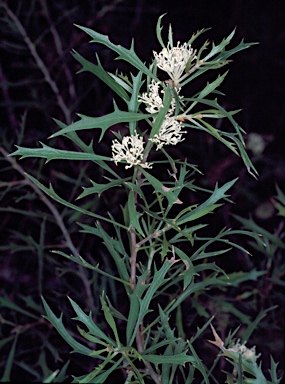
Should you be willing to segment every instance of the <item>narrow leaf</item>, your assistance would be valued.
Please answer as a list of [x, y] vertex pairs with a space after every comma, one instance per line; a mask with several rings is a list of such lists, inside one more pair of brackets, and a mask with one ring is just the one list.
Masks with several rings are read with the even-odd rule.
[[107, 343], [114, 344], [114, 343], [94, 322], [91, 313], [87, 316], [78, 305], [78, 304], [69, 297], [68, 298], [73, 308], [77, 315], [77, 317], [73, 319], [79, 321], [86, 326], [91, 334], [101, 339], [106, 341]]
[[150, 354], [146, 355], [142, 355], [144, 359], [145, 360], [150, 362], [156, 365], [161, 364], [167, 364], [165, 363], [173, 364], [182, 365], [186, 363], [194, 363], [196, 359], [192, 356], [187, 355], [187, 351], [184, 352], [176, 355], [169, 356], [161, 355], [152, 355]]
[[123, 99], [123, 100], [128, 101], [130, 98], [126, 91], [107, 73], [101, 65], [99, 62], [99, 65], [95, 65], [89, 61], [87, 60], [74, 50], [72, 53], [73, 57], [82, 65], [82, 69], [79, 70], [79, 74], [81, 72], [87, 71], [92, 73], [96, 76], [101, 80], [110, 88]]
[[121, 344], [120, 342], [116, 324], [112, 314], [103, 297], [100, 297], [100, 299], [105, 318], [107, 322], [111, 328], [115, 336], [117, 346], [120, 346]]
[[102, 130], [99, 141], [102, 139], [106, 131], [112, 126], [116, 124], [124, 123], [133, 121], [137, 121], [145, 119], [151, 116], [150, 114], [146, 114], [129, 112], [122, 111], [116, 108], [117, 109], [113, 112], [100, 117], [91, 117], [79, 114], [80, 120], [76, 122], [71, 124], [50, 136], [52, 138], [72, 132], [82, 130], [99, 128]]
[[225, 198], [228, 196], [224, 193], [226, 192], [230, 189], [237, 180], [238, 179], [235, 179], [225, 184], [220, 188], [219, 189], [217, 183], [215, 189], [212, 194], [207, 200], [192, 211], [186, 214], [179, 219], [176, 224], [179, 225], [187, 221], [191, 220], [191, 216], [195, 216], [194, 217], [198, 216], [199, 217], [200, 212], [205, 212], [204, 210], [210, 207], [211, 211], [221, 204], [215, 204], [217, 201]]
[[138, 232], [140, 234], [143, 236], [144, 236], [139, 220], [139, 214], [136, 209], [135, 204], [134, 195], [134, 191], [131, 190], [129, 193], [128, 200], [128, 204], [127, 202], [128, 207], [129, 219], [130, 219], [129, 226], [131, 229], [132, 225]]
[[156, 78], [153, 74], [143, 63], [138, 57], [134, 51], [133, 45], [129, 50], [119, 45], [116, 45], [111, 42], [107, 36], [94, 31], [88, 28], [77, 25], [76, 26], [85, 32], [92, 37], [92, 42], [100, 43], [106, 46], [120, 55], [118, 58], [128, 62], [136, 68], [152, 78]]
[[58, 332], [68, 344], [72, 347], [74, 351], [84, 355], [91, 355], [89, 354], [93, 351], [75, 340], [67, 331], [62, 321], [62, 314], [58, 319], [52, 311], [42, 296], [42, 299], [43, 303], [47, 316], [43, 316], [57, 329]]
[[29, 157], [34, 157], [45, 158], [48, 162], [52, 160], [93, 160], [91, 161], [106, 160], [110, 162], [111, 158], [90, 153], [62, 150], [54, 148], [48, 146], [41, 142], [42, 148], [27, 148], [16, 146], [18, 150], [14, 152], [9, 156], [21, 155], [21, 159]]
[[168, 200], [170, 206], [171, 206], [176, 203], [181, 202], [174, 193], [170, 190], [166, 190], [165, 186], [157, 179], [142, 168], [139, 169], [153, 187], [157, 193], [159, 193], [165, 196]]

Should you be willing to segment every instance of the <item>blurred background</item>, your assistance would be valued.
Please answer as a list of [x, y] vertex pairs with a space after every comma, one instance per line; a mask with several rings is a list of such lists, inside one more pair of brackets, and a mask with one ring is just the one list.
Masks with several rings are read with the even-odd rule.
[[[251, 341], [262, 353], [265, 368], [270, 367], [270, 353], [280, 364], [280, 370], [284, 369], [284, 242], [284, 221], [281, 208], [276, 205], [276, 195], [285, 189], [285, 1], [223, 0], [176, 1], [116, 0], [14, 0], [8, 1], [0, 0], [0, 148], [0, 213], [1, 335], [3, 352], [0, 359], [1, 378], [7, 378], [7, 355], [13, 365], [12, 378], [39, 381], [50, 371], [60, 368], [63, 379], [68, 373], [81, 374], [93, 368], [91, 359], [79, 363], [69, 353], [69, 348], [42, 317], [40, 293], [51, 301], [59, 316], [59, 309], [71, 316], [65, 297], [69, 294], [95, 313], [101, 310], [96, 294], [108, 283], [103, 279], [86, 284], [90, 279], [66, 260], [50, 254], [50, 250], [65, 248], [66, 242], [58, 221], [60, 216], [77, 249], [91, 259], [101, 260], [99, 255], [93, 255], [97, 239], [78, 233], [77, 221], [87, 223], [87, 219], [53, 202], [54, 212], [37, 189], [33, 189], [25, 177], [25, 171], [40, 179], [45, 186], [50, 180], [59, 195], [73, 203], [82, 185], [87, 187], [89, 178], [104, 180], [94, 165], [83, 163], [54, 162], [46, 164], [38, 159], [26, 159], [19, 161], [6, 155], [15, 150], [15, 144], [27, 147], [39, 146], [39, 141], [65, 149], [74, 149], [69, 142], [60, 137], [53, 141], [46, 138], [58, 129], [54, 118], [68, 124], [77, 119], [76, 113], [100, 116], [113, 110], [113, 94], [90, 73], [75, 74], [82, 66], [70, 55], [73, 49], [93, 63], [97, 53], [105, 70], [126, 72], [130, 69], [124, 62], [114, 61], [115, 55], [103, 46], [89, 43], [90, 38], [74, 25], [88, 27], [108, 36], [112, 42], [129, 48], [134, 37], [136, 54], [148, 64], [153, 56], [152, 51], [161, 50], [154, 31], [158, 17], [166, 13], [162, 21], [166, 40], [168, 24], [172, 23], [175, 41], [187, 41], [198, 29], [211, 28], [193, 44], [197, 47], [207, 39], [218, 43], [236, 29], [232, 47], [242, 40], [259, 43], [233, 56], [233, 62], [218, 71], [222, 74], [229, 69], [229, 73], [220, 89], [226, 95], [218, 101], [227, 110], [241, 109], [236, 119], [248, 134], [246, 138], [248, 152], [259, 173], [258, 181], [247, 173], [241, 161], [218, 144], [215, 140], [200, 133], [191, 133], [181, 146], [181, 151], [196, 164], [206, 177], [200, 179], [204, 187], [212, 189], [217, 181], [221, 184], [239, 176], [232, 195], [233, 205], [225, 205], [213, 227], [240, 227], [241, 223], [233, 218], [232, 213], [251, 220], [254, 230], [262, 230], [268, 244], [267, 251], [256, 249], [255, 244], [247, 243], [253, 258], [236, 255], [241, 269], [250, 270], [254, 268], [267, 271], [265, 277], [230, 292], [232, 303], [253, 319], [267, 308], [275, 306], [259, 325]], [[100, 199], [84, 200], [82, 206], [102, 215], [109, 209], [113, 215], [119, 208], [121, 195], [105, 194]], [[223, 317], [217, 326], [220, 331], [236, 327], [245, 318], [233, 313], [227, 314], [225, 307]], [[200, 320], [185, 309], [185, 328], [190, 334]], [[209, 316], [217, 311], [217, 304], [203, 298]], [[97, 151], [109, 155], [107, 143], [114, 137], [109, 131], [105, 143]], [[236, 270], [237, 265], [227, 260], [228, 270]], [[86, 132], [86, 143], [93, 138], [94, 132]], [[113, 266], [105, 260], [105, 267], [111, 271]], [[68, 358], [71, 363], [63, 369]]]

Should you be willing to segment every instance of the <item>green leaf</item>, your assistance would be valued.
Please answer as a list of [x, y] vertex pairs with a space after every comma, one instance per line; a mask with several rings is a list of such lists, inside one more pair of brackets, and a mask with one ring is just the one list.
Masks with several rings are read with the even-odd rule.
[[163, 27], [161, 26], [161, 22], [162, 18], [166, 15], [164, 14], [162, 15], [158, 18], [158, 21], [156, 27], [156, 35], [159, 42], [163, 49], [164, 47], [165, 49], [165, 44], [164, 44], [161, 34]]
[[224, 38], [221, 43], [216, 46], [213, 42], [212, 44], [212, 48], [211, 50], [206, 57], [203, 58], [204, 61], [206, 61], [210, 58], [214, 56], [218, 53], [222, 52], [224, 49], [230, 42], [233, 36], [234, 36], [235, 30], [233, 30], [228, 37]]
[[156, 192], [165, 196], [168, 200], [170, 206], [171, 206], [176, 203], [181, 203], [181, 202], [173, 192], [167, 188], [157, 179], [142, 168], [140, 166], [140, 170], [155, 190]]
[[[123, 359], [123, 357], [116, 362], [112, 360], [114, 356], [114, 352], [110, 352], [104, 361], [96, 367], [93, 371], [86, 375], [79, 377], [74, 377], [74, 382], [79, 383], [85, 384], [88, 383], [100, 384], [105, 382], [105, 381], [112, 372], [122, 363]], [[109, 363], [113, 364], [110, 368], [105, 371], [104, 370], [105, 366]], [[99, 373], [102, 372], [101, 374]]]
[[193, 363], [195, 366], [201, 373], [204, 379], [204, 381], [206, 384], [210, 384], [209, 380], [209, 376], [210, 376], [201, 360], [197, 354], [194, 348], [190, 342], [188, 342], [188, 344], [190, 348], [192, 354], [195, 361], [195, 363]]
[[143, 299], [139, 299], [140, 304], [140, 308], [139, 313], [137, 319], [136, 325], [134, 329], [130, 343], [131, 344], [133, 343], [136, 333], [142, 321], [145, 316], [149, 311], [149, 306], [152, 299], [155, 294], [160, 286], [165, 283], [166, 280], [164, 279], [166, 274], [171, 267], [172, 263], [171, 261], [167, 260], [163, 263], [163, 264], [161, 268], [158, 270], [155, 268], [153, 279], [148, 288], [148, 290], [145, 295]]
[[190, 259], [183, 251], [176, 247], [174, 247], [175, 251], [175, 252], [181, 260], [183, 260], [186, 266], [186, 270], [182, 273], [183, 277], [183, 290], [185, 290], [191, 283], [195, 275], [199, 275], [196, 271], [196, 270]]
[[81, 336], [85, 338], [87, 340], [95, 344], [101, 345], [105, 347], [101, 350], [96, 349], [96, 351], [93, 351], [92, 356], [97, 356], [102, 354], [102, 352], [106, 352], [109, 347], [107, 343], [97, 337], [96, 337], [85, 331], [78, 326], [77, 328]]
[[[79, 138], [78, 134], [74, 131], [75, 132], [65, 133], [67, 134], [63, 135], [69, 139], [84, 152], [94, 154], [93, 145], [93, 140], [91, 141], [89, 145], [87, 145]], [[96, 163], [103, 169], [107, 171], [113, 175], [117, 178], [120, 178], [114, 170], [110, 167], [103, 161], [102, 160], [98, 161], [97, 159]], [[55, 119], [54, 120], [61, 129], [63, 129], [67, 127], [67, 125], [59, 120]]]
[[277, 375], [277, 369], [278, 363], [275, 363], [274, 359], [270, 355], [271, 366], [270, 370], [269, 370], [272, 382], [275, 384], [279, 384], [281, 381], [282, 377], [281, 376], [278, 380]]
[[67, 378], [66, 373], [68, 366], [70, 362], [71, 361], [67, 361], [61, 369], [58, 374], [55, 380], [54, 381], [55, 383], [59, 383], [66, 382]]
[[267, 239], [274, 244], [283, 249], [285, 249], [285, 243], [281, 240], [279, 236], [275, 234], [273, 234], [261, 227], [257, 224], [250, 218], [251, 219], [246, 219], [241, 217], [237, 215], [233, 215], [233, 217], [237, 219], [238, 221], [242, 223], [244, 228], [248, 229], [254, 233], [254, 234], [258, 234], [257, 237], [260, 236], [265, 237], [263, 238]]
[[54, 148], [48, 146], [41, 142], [42, 148], [28, 148], [17, 146], [17, 151], [13, 152], [10, 156], [21, 155], [21, 159], [29, 157], [34, 157], [45, 158], [48, 162], [52, 160], [90, 160], [94, 161], [103, 160], [111, 161], [111, 158], [90, 153], [78, 152], [74, 151], [62, 150]]
[[148, 275], [148, 271], [146, 270], [142, 275], [138, 277], [137, 283], [135, 289], [134, 293], [129, 294], [130, 306], [129, 314], [127, 323], [126, 334], [127, 344], [131, 346], [131, 340], [132, 334], [134, 330], [135, 325], [136, 325], [140, 307], [140, 303], [139, 300], [142, 296], [146, 289], [147, 289], [148, 285], [145, 283]]
[[116, 324], [112, 314], [103, 297], [100, 297], [100, 299], [105, 318], [107, 322], [111, 328], [115, 336], [117, 346], [120, 346], [121, 345], [118, 333]]
[[192, 221], [202, 217], [208, 214], [213, 212], [216, 208], [220, 207], [223, 204], [212, 204], [212, 205], [205, 207], [201, 208], [201, 206], [199, 206], [195, 209], [189, 213], [178, 220], [177, 224], [180, 225], [185, 223], [186, 222]]
[[18, 334], [16, 334], [11, 348], [8, 355], [4, 370], [3, 376], [2, 376], [0, 381], [3, 382], [10, 382], [10, 377], [12, 370], [13, 363], [15, 355], [17, 340], [18, 342]]
[[[128, 104], [128, 111], [131, 113], [136, 113], [138, 112], [140, 103], [139, 104], [138, 98], [140, 89], [143, 83], [141, 80], [142, 74], [142, 72], [138, 72], [137, 76], [130, 75], [132, 76], [133, 86], [132, 92], [131, 99]], [[136, 130], [136, 121], [132, 121], [129, 123], [130, 135], [134, 135]]]
[[152, 78], [156, 78], [153, 74], [143, 63], [138, 57], [134, 51], [133, 43], [129, 50], [119, 45], [115, 45], [109, 40], [108, 36], [103, 35], [88, 28], [77, 25], [76, 26], [91, 36], [92, 38], [91, 42], [101, 43], [109, 48], [119, 54], [118, 60], [120, 59], [128, 62], [136, 68]]
[[46, 312], [47, 316], [43, 316], [57, 329], [58, 332], [68, 344], [72, 347], [74, 351], [79, 353], [85, 355], [89, 356], [92, 352], [93, 351], [75, 340], [67, 331], [62, 321], [62, 313], [59, 318], [57, 318], [48, 305], [44, 298], [42, 297], [43, 304]]
[[83, 187], [83, 192], [79, 195], [77, 199], [79, 199], [87, 196], [91, 194], [97, 194], [100, 196], [102, 192], [114, 187], [119, 187], [126, 181], [130, 180], [130, 178], [124, 178], [126, 179], [121, 179], [113, 180], [108, 183], [104, 184], [99, 184], [91, 180], [89, 181], [91, 182], [93, 186], [91, 187]]
[[[235, 138], [235, 137], [231, 135], [232, 140], [233, 140], [238, 147], [240, 151], [240, 154], [247, 169], [249, 173], [256, 177], [256, 175], [258, 175], [257, 171], [250, 160], [244, 148], [244, 141], [242, 135], [244, 131], [234, 119], [232, 116], [232, 112], [229, 112], [219, 105], [216, 100], [209, 100], [201, 98], [185, 98], [185, 100], [191, 101], [194, 103], [192, 104], [201, 103], [213, 107], [219, 110], [224, 117], [227, 117], [233, 126], [237, 134], [238, 138]], [[223, 135], [227, 136], [227, 133], [223, 131]]]
[[93, 321], [91, 311], [88, 317], [87, 315], [86, 315], [78, 305], [78, 304], [69, 297], [68, 298], [73, 308], [77, 315], [78, 316], [72, 319], [77, 320], [84, 324], [88, 329], [89, 333], [105, 341], [110, 344], [115, 345], [113, 340], [108, 337]]
[[[126, 259], [128, 259], [128, 255], [123, 255], [126, 257], [122, 258], [119, 253], [116, 241], [105, 232], [100, 223], [97, 223], [98, 233], [100, 237], [104, 240], [104, 243], [110, 254], [112, 256], [115, 263], [120, 276], [123, 281], [129, 281], [129, 277], [128, 270], [126, 266], [127, 262]], [[125, 287], [129, 293], [131, 289], [130, 286], [126, 285], [125, 286]]]
[[268, 312], [272, 311], [272, 310], [277, 308], [277, 306], [273, 306], [261, 311], [253, 322], [252, 321], [246, 330], [243, 334], [242, 338], [242, 342], [245, 342], [249, 340], [252, 333], [257, 330], [258, 325], [262, 319], [266, 316]]
[[275, 196], [277, 200], [278, 199], [282, 205], [285, 205], [285, 195], [282, 191], [278, 186], [277, 184], [276, 186], [277, 196]]
[[221, 76], [219, 75], [216, 80], [208, 84], [207, 85], [204, 89], [200, 92], [198, 97], [202, 99], [203, 98], [207, 96], [207, 95], [211, 93], [222, 83], [228, 72], [228, 71]]
[[67, 126], [49, 137], [52, 138], [72, 132], [90, 129], [100, 128], [102, 131], [99, 140], [100, 142], [103, 137], [106, 131], [112, 126], [117, 124], [129, 122], [143, 120], [153, 115], [149, 114], [146, 114], [130, 112], [121, 111], [115, 106], [115, 111], [106, 115], [98, 117], [91, 117], [79, 114], [80, 120]]
[[222, 204], [215, 204], [217, 201], [225, 198], [229, 195], [224, 194], [233, 186], [233, 184], [238, 180], [236, 179], [233, 180], [225, 184], [220, 188], [218, 188], [218, 184], [217, 183], [215, 189], [212, 194], [206, 201], [190, 212], [184, 215], [178, 220], [176, 224], [180, 225], [188, 221], [190, 221], [205, 215], [221, 205]]
[[14, 311], [24, 314], [24, 315], [37, 320], [39, 319], [39, 316], [37, 316], [33, 314], [28, 311], [24, 310], [19, 306], [6, 297], [0, 297], [0, 307], [5, 307], [13, 310]]
[[184, 352], [176, 355], [166, 356], [168, 355], [152, 355], [148, 354], [146, 355], [142, 355], [144, 359], [145, 360], [150, 362], [156, 365], [161, 364], [166, 364], [166, 363], [170, 364], [174, 364], [183, 365], [186, 363], [194, 363], [196, 359], [192, 356], [187, 355], [187, 351]]
[[188, 42], [188, 44], [192, 44], [201, 34], [206, 32], [207, 31], [211, 29], [212, 28], [205, 28], [200, 30], [199, 31], [198, 29], [196, 33], [193, 33], [193, 34]]
[[[211, 124], [207, 123], [204, 119], [196, 118], [193, 122], [199, 129], [206, 130], [206, 131], [225, 145], [233, 152], [237, 155], [239, 155], [236, 148], [235, 147], [235, 143], [233, 143], [227, 140], [223, 137], [221, 135], [218, 130], [214, 128]], [[235, 140], [235, 141], [237, 145], [237, 140]], [[202, 123], [203, 125], [203, 126], [201, 125]]]
[[108, 74], [100, 64], [98, 56], [97, 57], [97, 58], [99, 65], [95, 65], [89, 61], [87, 60], [74, 50], [72, 52], [73, 57], [82, 65], [82, 69], [81, 69], [77, 72], [79, 73], [87, 71], [92, 73], [96, 76], [101, 80], [119, 96], [125, 101], [129, 101], [130, 98], [126, 91], [112, 78], [110, 74]]
[[[130, 285], [129, 281], [125, 281], [117, 277], [106, 272], [98, 267], [98, 265], [93, 265], [89, 263], [84, 259], [80, 256], [77, 259], [74, 255], [69, 255], [61, 251], [55, 250], [51, 251], [51, 252], [62, 256], [80, 265], [81, 265], [85, 268], [87, 268], [97, 272], [109, 278], [117, 281], [128, 286]], [[83, 229], [82, 232], [94, 234], [93, 232], [92, 232], [88, 229]], [[78, 224], [83, 227], [94, 228], [83, 224]], [[96, 230], [96, 228], [93, 229]], [[98, 233], [97, 236], [99, 236]]]
[[115, 224], [120, 227], [126, 228], [126, 227], [112, 220], [96, 214], [90, 211], [86, 210], [71, 203], [58, 196], [51, 185], [50, 184], [49, 188], [46, 187], [37, 180], [37, 179], [30, 175], [26, 173], [26, 175], [29, 179], [33, 181], [33, 183], [49, 196], [55, 200], [56, 201], [74, 210], [93, 217]]
[[197, 331], [195, 335], [192, 336], [189, 342], [189, 344], [193, 344], [196, 339], [200, 336], [209, 325], [211, 323], [215, 316], [212, 316], [211, 318], [207, 320], [207, 321], [201, 328], [197, 327]]
[[130, 221], [129, 224], [129, 228], [133, 227], [137, 230], [140, 235], [144, 236], [144, 233], [141, 227], [139, 220], [139, 214], [136, 209], [135, 204], [134, 196], [134, 192], [132, 189], [129, 193], [128, 198], [128, 204], [127, 202], [128, 208], [129, 217]]
[[233, 286], [236, 287], [240, 284], [245, 281], [254, 280], [252, 281], [257, 281], [258, 278], [266, 274], [266, 271], [257, 271], [254, 267], [254, 269], [248, 272], [245, 272], [241, 271], [228, 274], [227, 273], [227, 277], [222, 276], [220, 279], [229, 282], [227, 283]]

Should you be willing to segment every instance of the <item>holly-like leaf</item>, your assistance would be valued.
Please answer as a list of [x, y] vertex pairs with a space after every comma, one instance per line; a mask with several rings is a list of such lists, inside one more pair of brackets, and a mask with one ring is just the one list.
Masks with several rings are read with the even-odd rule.
[[103, 67], [101, 65], [98, 56], [97, 57], [98, 65], [96, 65], [87, 60], [78, 53], [75, 51], [73, 51], [72, 54], [75, 59], [82, 65], [82, 67], [78, 72], [78, 73], [85, 72], [85, 71], [90, 72], [99, 78], [110, 88], [119, 96], [125, 101], [129, 101], [130, 98], [126, 91], [117, 83], [109, 73], [105, 71]]
[[88, 348], [74, 339], [68, 332], [63, 324], [62, 319], [62, 313], [58, 319], [42, 296], [42, 298], [43, 303], [47, 316], [43, 316], [56, 328], [58, 332], [68, 344], [72, 347], [74, 351], [79, 353], [85, 355], [89, 356], [92, 352], [92, 350]]
[[89, 129], [99, 128], [102, 130], [99, 141], [102, 139], [107, 129], [116, 124], [125, 123], [129, 122], [142, 120], [152, 116], [153, 115], [147, 114], [137, 113], [131, 112], [127, 112], [119, 110], [115, 104], [115, 111], [106, 115], [98, 117], [91, 117], [79, 114], [80, 120], [76, 122], [71, 124], [50, 136], [52, 138], [72, 132], [77, 131]]
[[118, 60], [120, 59], [128, 62], [136, 68], [152, 78], [155, 78], [154, 74], [151, 72], [139, 58], [134, 51], [133, 43], [130, 49], [127, 49], [119, 45], [115, 45], [110, 41], [108, 36], [101, 34], [83, 26], [75, 25], [79, 28], [85, 32], [92, 37], [91, 42], [101, 43], [109, 48], [119, 54]]
[[89, 160], [96, 161], [101, 160], [105, 161], [111, 160], [111, 158], [99, 155], [92, 153], [87, 153], [75, 151], [71, 151], [58, 149], [50, 147], [40, 142], [43, 148], [28, 148], [17, 146], [17, 150], [11, 154], [11, 156], [20, 155], [21, 159], [29, 157], [34, 157], [45, 158], [48, 162], [52, 160]]
[[193, 220], [201, 217], [212, 211], [216, 208], [222, 204], [215, 204], [217, 201], [226, 198], [228, 195], [225, 194], [226, 191], [231, 188], [233, 184], [238, 180], [236, 179], [233, 180], [225, 184], [220, 188], [219, 189], [217, 184], [215, 188], [215, 189], [210, 197], [203, 203], [196, 208], [191, 211], [187, 213], [177, 220], [176, 225], [180, 225], [188, 221], [192, 221]]

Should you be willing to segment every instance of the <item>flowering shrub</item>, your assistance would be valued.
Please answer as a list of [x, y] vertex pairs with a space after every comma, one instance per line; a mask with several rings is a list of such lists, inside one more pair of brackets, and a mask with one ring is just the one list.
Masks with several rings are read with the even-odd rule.
[[[94, 369], [83, 376], [73, 378], [76, 383], [102, 383], [112, 379], [114, 373], [121, 376], [118, 382], [131, 383], [154, 383], [161, 384], [202, 382], [209, 383], [213, 376], [214, 361], [212, 368], [203, 363], [205, 356], [199, 356], [195, 340], [206, 341], [204, 334], [213, 320], [198, 301], [203, 292], [238, 285], [238, 281], [256, 281], [265, 271], [254, 271], [228, 274], [209, 259], [229, 253], [225, 245], [247, 252], [242, 246], [231, 241], [230, 235], [249, 236], [262, 245], [259, 234], [252, 231], [223, 229], [211, 239], [202, 233], [207, 225], [203, 220], [228, 200], [228, 192], [236, 180], [231, 181], [210, 191], [195, 184], [193, 175], [200, 170], [186, 160], [173, 159], [169, 148], [186, 140], [192, 129], [200, 130], [218, 140], [242, 159], [249, 173], [256, 177], [257, 173], [245, 150], [243, 136], [244, 132], [233, 117], [235, 113], [226, 111], [217, 101], [218, 89], [226, 74], [219, 76], [190, 98], [183, 91], [183, 87], [207, 71], [223, 67], [231, 55], [252, 45], [242, 42], [234, 48], [226, 50], [234, 34], [233, 32], [219, 44], [208, 50], [209, 42], [205, 42], [200, 49], [193, 49], [192, 44], [205, 30], [198, 31], [188, 42], [174, 44], [171, 27], [168, 34], [168, 42], [165, 47], [161, 34], [161, 17], [157, 25], [157, 36], [162, 48], [161, 53], [154, 52], [154, 58], [149, 67], [142, 63], [132, 47], [128, 49], [114, 44], [105, 36], [85, 27], [78, 27], [92, 37], [92, 42], [105, 45], [134, 67], [136, 75], [125, 76], [106, 72], [99, 62], [95, 66], [74, 51], [73, 56], [82, 66], [82, 71], [92, 72], [108, 85], [126, 106], [126, 110], [120, 110], [115, 103], [114, 111], [101, 117], [80, 116], [80, 120], [68, 125], [58, 122], [60, 130], [51, 137], [63, 136], [71, 141], [79, 151], [62, 150], [42, 144], [41, 148], [26, 148], [19, 146], [12, 156], [44, 158], [48, 161], [54, 160], [93, 161], [108, 182], [100, 184], [94, 181], [79, 194], [78, 199], [93, 195], [97, 196], [112, 188], [123, 188], [125, 200], [122, 206], [122, 217], [105, 216], [65, 200], [57, 194], [52, 186], [48, 188], [31, 175], [27, 176], [37, 188], [56, 201], [74, 210], [97, 220], [94, 225], [79, 223], [81, 231], [100, 238], [106, 249], [106, 258], [112, 260], [116, 268], [116, 274], [112, 274], [102, 266], [78, 253], [74, 247], [69, 247], [70, 254], [57, 249], [53, 251], [83, 268], [91, 270], [94, 275], [106, 276], [120, 296], [116, 309], [109, 297], [112, 289], [100, 290], [101, 313], [97, 318], [86, 314], [73, 299], [69, 298], [78, 326], [78, 337], [67, 330], [61, 316], [57, 317], [43, 297], [45, 316], [76, 353], [94, 358]], [[224, 342], [212, 327], [216, 344], [230, 363], [225, 379], [230, 383], [279, 383], [276, 372], [276, 365], [273, 358], [270, 373], [271, 381], [267, 380], [258, 365], [254, 347], [248, 350], [244, 340], [234, 342], [233, 338], [237, 330]], [[86, 143], [80, 136], [84, 130], [101, 129], [100, 141], [111, 126], [128, 123], [128, 133], [123, 136], [117, 131], [106, 157], [95, 152], [100, 144]], [[180, 307], [190, 298], [193, 302], [192, 310], [206, 317], [204, 324], [191, 335], [185, 335]], [[183, 197], [184, 190], [192, 192], [199, 191], [209, 196], [201, 203], [189, 205]], [[223, 131], [211, 123], [217, 119], [229, 119], [231, 130]], [[253, 331], [253, 323], [247, 320], [245, 333], [248, 338]], [[170, 78], [162, 82], [158, 70], [165, 72]], [[121, 311], [119, 303], [125, 301], [128, 308]], [[163, 160], [154, 158], [159, 150]], [[162, 171], [157, 179], [157, 170]]]

